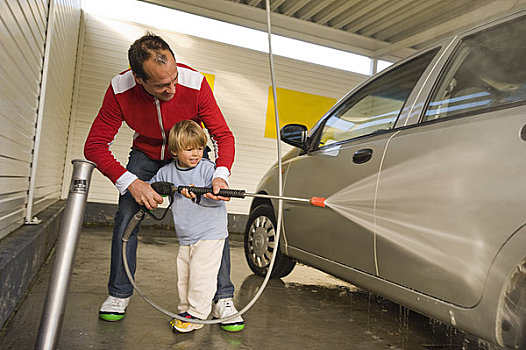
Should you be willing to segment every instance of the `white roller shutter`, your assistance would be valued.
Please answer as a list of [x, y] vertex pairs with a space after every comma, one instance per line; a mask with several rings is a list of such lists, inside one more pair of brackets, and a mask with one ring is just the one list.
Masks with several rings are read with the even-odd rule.
[[8, 233], [23, 223], [24, 213], [29, 180], [31, 159], [40, 87], [40, 80], [43, 60], [48, 1], [29, 2], [20, 0], [18, 1], [0, 1], [0, 122], [2, 126], [0, 130], [0, 238]]
[[[102, 17], [87, 15], [83, 23], [79, 77], [80, 83], [76, 85], [74, 108], [69, 160], [82, 157], [83, 145], [92, 122], [100, 107], [102, 99], [112, 77], [128, 67], [127, 51], [132, 42], [149, 30], [163, 37], [171, 46], [179, 61], [201, 71], [215, 75], [214, 94], [236, 139], [236, 157], [230, 179], [230, 187], [252, 192], [267, 168], [276, 161], [276, 140], [264, 137], [270, 75], [267, 54], [226, 44], [132, 23], [107, 19]], [[364, 79], [362, 75], [281, 57], [275, 57], [276, 78], [278, 87], [339, 99], [354, 86]], [[109, 180], [96, 171], [93, 178], [88, 201], [117, 204], [118, 192]], [[113, 154], [122, 164], [126, 164], [133, 132], [124, 124], [112, 146]], [[234, 200], [227, 203], [229, 214], [247, 214], [250, 200]], [[283, 152], [290, 149], [284, 145]]]
[[[44, 59], [49, 5], [49, 1], [0, 0], [0, 122], [2, 126], [0, 132], [0, 239], [23, 224], [30, 184], [31, 168], [39, 109], [39, 98], [41, 94], [43, 65]], [[73, 73], [77, 43], [77, 35], [75, 31], [79, 24], [80, 0], [58, 0], [53, 3], [56, 10], [55, 23], [56, 38], [51, 41], [53, 61], [50, 66], [48, 81], [52, 91], [47, 91], [52, 107], [44, 107], [46, 111], [42, 120], [42, 159], [35, 172], [37, 188], [35, 194], [36, 204], [35, 213], [43, 209], [46, 203], [43, 199], [59, 199], [66, 145], [67, 128], [71, 101]], [[65, 46], [66, 52], [60, 51]]]
[[45, 93], [41, 94], [40, 108], [41, 128], [35, 155], [33, 163], [36, 167], [31, 174], [33, 180], [30, 184], [30, 193], [29, 200], [33, 200], [32, 207], [28, 204], [28, 208], [33, 210], [28, 215], [35, 215], [53, 202], [60, 198], [61, 193], [69, 130], [74, 79], [80, 21], [80, 0], [55, 0], [52, 7], [54, 13], [49, 19], [53, 21], [48, 28], [48, 41], [49, 47], [46, 51], [47, 70], [44, 75], [45, 83]]

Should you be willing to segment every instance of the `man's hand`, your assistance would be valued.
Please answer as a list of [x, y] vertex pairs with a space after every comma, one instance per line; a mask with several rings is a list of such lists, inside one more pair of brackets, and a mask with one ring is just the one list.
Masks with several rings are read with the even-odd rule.
[[[222, 189], [227, 189], [229, 188], [225, 180], [221, 178], [217, 177], [212, 180], [212, 183], [213, 193], [218, 194], [221, 188]], [[230, 197], [226, 197], [215, 195], [211, 193], [208, 193], [204, 194], [204, 197], [210, 199], [219, 200], [230, 201]]]
[[163, 202], [162, 196], [157, 193], [149, 184], [139, 179], [135, 179], [128, 187], [128, 190], [138, 204], [144, 206], [149, 210], [153, 209]]

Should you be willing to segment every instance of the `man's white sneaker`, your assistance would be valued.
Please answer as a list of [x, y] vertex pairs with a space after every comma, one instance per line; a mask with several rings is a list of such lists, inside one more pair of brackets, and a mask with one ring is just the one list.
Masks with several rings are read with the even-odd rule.
[[[218, 319], [225, 318], [234, 314], [238, 312], [231, 298], [224, 299], [220, 299], [212, 303], [212, 314], [213, 318]], [[230, 332], [234, 332], [241, 331], [245, 326], [244, 319], [240, 316], [233, 317], [235, 318], [220, 323], [221, 328], [225, 330]]]
[[114, 297], [110, 295], [104, 302], [101, 307], [99, 313], [100, 318], [106, 321], [119, 321], [125, 316], [126, 309], [129, 303], [130, 297], [126, 298], [122, 298]]

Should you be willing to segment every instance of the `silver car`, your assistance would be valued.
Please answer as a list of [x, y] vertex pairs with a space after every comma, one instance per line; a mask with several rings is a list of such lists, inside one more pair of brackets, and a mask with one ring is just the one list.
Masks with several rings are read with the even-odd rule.
[[[276, 279], [291, 273], [296, 261], [312, 266], [436, 319], [494, 343], [511, 348], [526, 349], [526, 12], [521, 12], [458, 35], [420, 52], [369, 79], [346, 95], [309, 131], [302, 125], [285, 125], [281, 131], [281, 140], [296, 147], [283, 157], [283, 196], [304, 198], [325, 197], [325, 208], [287, 200], [283, 205], [283, 234], [272, 275]], [[258, 198], [253, 200], [245, 234], [245, 252], [248, 264], [255, 274], [265, 275], [275, 246], [277, 201]], [[277, 166], [273, 166], [259, 184], [257, 193], [278, 195]]]

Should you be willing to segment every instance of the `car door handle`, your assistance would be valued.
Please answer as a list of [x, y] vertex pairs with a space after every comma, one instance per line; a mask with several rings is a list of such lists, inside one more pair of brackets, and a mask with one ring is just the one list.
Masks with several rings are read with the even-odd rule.
[[353, 162], [357, 164], [361, 164], [364, 163], [368, 161], [372, 158], [373, 150], [368, 148], [364, 148], [366, 149], [362, 149], [355, 152], [353, 156]]

